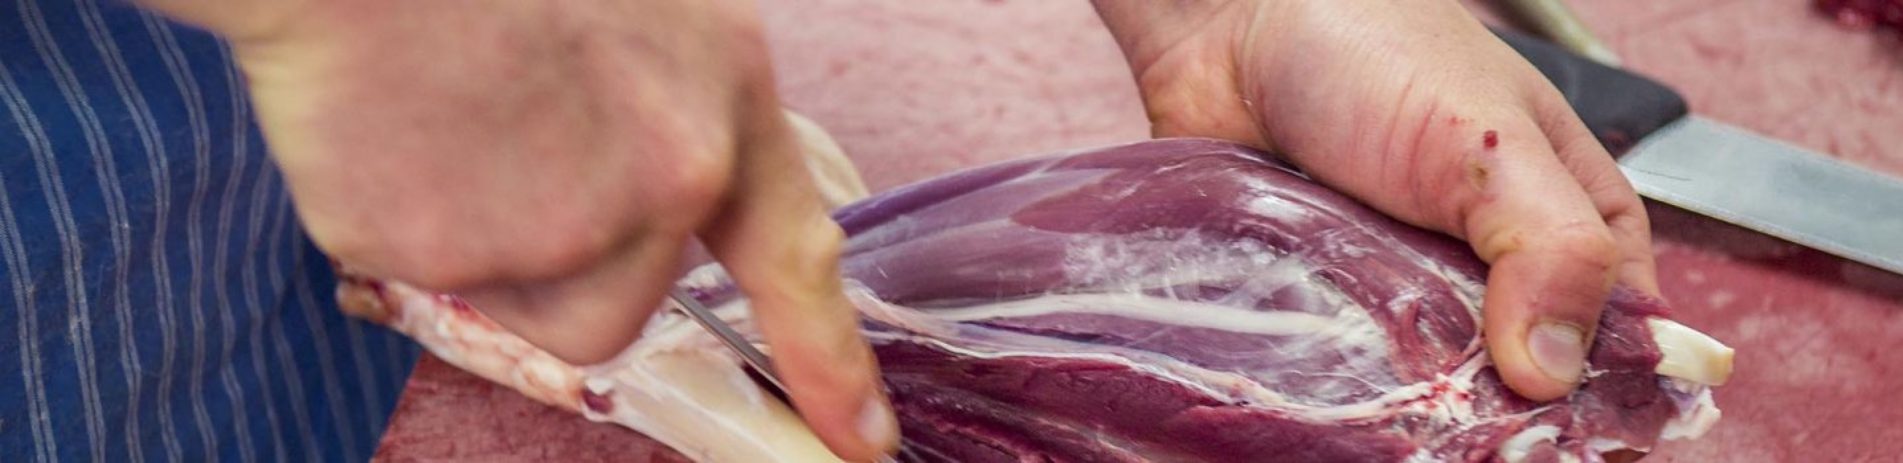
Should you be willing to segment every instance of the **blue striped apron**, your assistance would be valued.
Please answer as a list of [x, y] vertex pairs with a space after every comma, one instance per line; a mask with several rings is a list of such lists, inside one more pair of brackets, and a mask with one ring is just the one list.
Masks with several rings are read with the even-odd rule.
[[333, 302], [333, 274], [295, 220], [281, 177], [269, 160], [227, 49], [212, 37], [116, 2], [81, 0], [0, 0], [0, 462], [101, 461], [363, 461], [372, 453], [419, 349], [386, 329], [342, 317]]

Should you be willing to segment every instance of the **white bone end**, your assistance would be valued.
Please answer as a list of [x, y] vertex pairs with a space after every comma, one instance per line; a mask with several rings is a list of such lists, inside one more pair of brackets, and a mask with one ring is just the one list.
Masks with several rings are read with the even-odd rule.
[[1732, 371], [1734, 350], [1710, 336], [1674, 321], [1654, 317], [1646, 320], [1662, 356], [1655, 370], [1658, 374], [1710, 386], [1724, 385]]

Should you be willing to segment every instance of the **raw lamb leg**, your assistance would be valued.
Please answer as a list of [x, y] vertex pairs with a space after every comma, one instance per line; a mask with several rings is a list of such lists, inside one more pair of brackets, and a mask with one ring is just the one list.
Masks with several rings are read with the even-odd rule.
[[[1620, 288], [1608, 304], [1589, 358], [1588, 382], [1566, 399], [1549, 403], [1523, 401], [1506, 389], [1488, 363], [1477, 329], [1485, 266], [1461, 243], [1387, 218], [1246, 147], [1209, 140], [1175, 139], [1072, 152], [959, 172], [857, 201], [834, 214], [850, 236], [842, 265], [900, 417], [909, 461], [1218, 462], [1277, 461], [1599, 461], [1606, 452], [1648, 449], [1660, 439], [1697, 437], [1719, 416], [1709, 391], [1728, 377], [1732, 351], [1716, 341], [1671, 320], [1660, 302]], [[700, 461], [762, 462], [835, 461], [787, 408], [760, 389], [732, 357], [693, 324], [667, 310], [657, 315], [640, 339], [610, 363], [584, 368], [565, 365], [501, 330], [452, 296], [434, 295], [394, 282], [350, 278], [340, 291], [351, 310], [409, 333], [444, 359], [542, 401], [641, 431]], [[742, 330], [751, 330], [743, 300], [717, 267], [702, 267], [678, 283]]]

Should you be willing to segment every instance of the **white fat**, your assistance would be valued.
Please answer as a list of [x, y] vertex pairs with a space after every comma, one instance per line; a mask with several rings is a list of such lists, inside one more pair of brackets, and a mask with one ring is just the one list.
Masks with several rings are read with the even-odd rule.
[[933, 310], [932, 316], [953, 321], [967, 321], [1025, 317], [1062, 313], [1107, 315], [1183, 326], [1252, 334], [1283, 336], [1318, 333], [1336, 324], [1335, 318], [1302, 312], [1248, 310], [1221, 305], [1132, 294], [1074, 294], [1042, 297], [975, 306], [969, 308]]
[[[1255, 380], [1273, 383], [1290, 376], [1329, 376], [1335, 380], [1313, 383], [1296, 398], [1307, 402], [1339, 403], [1370, 388], [1383, 391], [1401, 386], [1392, 379], [1386, 332], [1357, 302], [1317, 275], [1306, 254], [1285, 255], [1254, 241], [1219, 238], [1198, 232], [1158, 231], [1133, 235], [1079, 235], [1066, 238], [1064, 274], [1077, 285], [1061, 293], [952, 309], [939, 308], [921, 316], [868, 314], [891, 324], [890, 317], [907, 321], [895, 324], [931, 337], [946, 337], [945, 322], [963, 322], [1066, 313], [1081, 313], [1155, 322], [1161, 332], [1180, 327], [1279, 337], [1260, 355], [1291, 358], [1291, 364], [1301, 364], [1303, 359], [1339, 355], [1344, 363], [1330, 366], [1326, 371], [1279, 368], [1271, 370], [1236, 372]], [[1234, 289], [1210, 301], [1178, 296], [1174, 291], [1201, 285], [1230, 287]], [[1305, 253], [1365, 252], [1324, 243], [1324, 248], [1301, 251]], [[1275, 300], [1275, 310], [1266, 310], [1265, 302]], [[1261, 397], [1247, 397], [1240, 400], [1261, 402]], [[917, 312], [903, 307], [895, 312]]]
[[[1097, 361], [1117, 365], [1232, 403], [1280, 411], [1293, 418], [1315, 422], [1347, 422], [1384, 417], [1398, 408], [1447, 424], [1470, 421], [1473, 416], [1471, 399], [1461, 395], [1474, 389], [1473, 379], [1489, 362], [1476, 348], [1454, 372], [1433, 381], [1383, 386], [1380, 397], [1336, 406], [1316, 406], [1297, 402], [1248, 375], [1237, 372], [1213, 370], [1156, 353], [1108, 345], [1077, 342], [961, 324], [955, 333], [946, 330], [930, 337], [911, 333], [873, 332], [866, 334], [874, 343], [900, 341], [926, 345], [964, 357], [992, 359], [1017, 357], [1034, 358], [1062, 358]], [[985, 311], [980, 309], [918, 311], [877, 302], [878, 308], [867, 312], [884, 314], [875, 318], [902, 326], [928, 326], [938, 331], [945, 320], [936, 320], [941, 313], [975, 310], [956, 319]], [[1048, 295], [1033, 299], [1039, 304], [1070, 306], [1082, 295]], [[1351, 326], [1373, 326], [1364, 313], [1349, 311], [1359, 317], [1348, 317]], [[950, 335], [962, 341], [956, 345], [936, 337]], [[1159, 322], [1180, 323], [1182, 318], [1166, 318]], [[1342, 328], [1338, 320], [1331, 327], [1330, 334]], [[1121, 298], [1139, 298], [1148, 296], [1117, 296]]]
[[1433, 396], [1433, 383], [1408, 384], [1388, 391], [1377, 399], [1338, 406], [1317, 407], [1297, 403], [1245, 376], [1206, 369], [1178, 361], [1156, 359], [1134, 360], [1127, 354], [1116, 354], [1066, 351], [1034, 351], [1002, 352], [979, 350], [943, 342], [937, 339], [887, 333], [872, 333], [867, 336], [874, 341], [890, 341], [899, 340], [927, 345], [964, 357], [992, 359], [1017, 357], [1074, 359], [1097, 361], [1126, 367], [1160, 380], [1177, 384], [1213, 398], [1223, 398], [1232, 403], [1245, 403], [1250, 406], [1282, 411], [1292, 418], [1314, 422], [1339, 422], [1381, 418], [1392, 408]]
[[1253, 199], [1244, 204], [1250, 214], [1266, 217], [1273, 217], [1282, 222], [1294, 224], [1312, 221], [1319, 215], [1323, 214], [1325, 210], [1309, 203], [1297, 203], [1286, 197], [1275, 195], [1264, 195]]
[[1533, 446], [1543, 442], [1555, 442], [1561, 431], [1558, 427], [1550, 425], [1540, 425], [1527, 428], [1502, 442], [1497, 454], [1505, 463], [1520, 463], [1526, 461]]
[[1178, 362], [1167, 364], [1134, 361], [1126, 356], [1100, 352], [1026, 351], [990, 351], [950, 344], [934, 338], [888, 333], [868, 333], [868, 338], [877, 341], [905, 341], [929, 346], [965, 357], [988, 359], [1011, 358], [1018, 357], [1089, 360], [1118, 365], [1193, 389], [1199, 393], [1214, 397], [1228, 397], [1234, 400], [1251, 400], [1264, 403], [1287, 404], [1287, 400], [1273, 391], [1259, 388], [1258, 384], [1237, 375], [1198, 368]]
[[1674, 401], [1679, 411], [1663, 427], [1660, 438], [1668, 440], [1695, 439], [1705, 434], [1721, 418], [1722, 412], [1715, 405], [1710, 388], [1703, 385], [1673, 379], [1668, 382], [1669, 386], [1685, 394], [1690, 394], [1693, 399]]
[[1586, 440], [1586, 454], [1588, 458], [1597, 461], [1604, 460], [1600, 456], [1606, 453], [1621, 450], [1649, 451], [1649, 448], [1632, 445], [1621, 440], [1601, 437], [1591, 437]]
[[710, 288], [715, 287], [727, 280], [728, 276], [723, 267], [716, 264], [708, 264], [695, 267], [690, 270], [677, 281], [677, 285], [690, 288]]
[[[1147, 288], [1226, 282], [1255, 278], [1281, 280], [1277, 287], [1299, 282], [1308, 272], [1298, 259], [1285, 259], [1258, 243], [1250, 241], [1235, 242], [1206, 236], [1197, 232], [1189, 232], [1171, 238], [1168, 231], [1159, 230], [1148, 234], [1126, 235], [1079, 235], [1067, 239], [1064, 271], [1067, 279], [1102, 291], [1135, 293]], [[1272, 269], [1280, 262], [1280, 270]]]
[[[1474, 388], [1473, 380], [1480, 370], [1490, 364], [1486, 356], [1474, 355], [1449, 375], [1438, 376], [1433, 382], [1412, 384], [1385, 395], [1375, 402], [1408, 403], [1408, 410], [1437, 424], [1450, 426], [1474, 421], [1473, 402], [1470, 393]], [[1406, 395], [1396, 395], [1395, 392], [1401, 392], [1411, 388], [1419, 388]]]
[[1705, 334], [1677, 322], [1657, 317], [1649, 317], [1646, 322], [1662, 356], [1654, 371], [1660, 375], [1687, 380], [1707, 385], [1723, 385], [1731, 373], [1734, 350]]

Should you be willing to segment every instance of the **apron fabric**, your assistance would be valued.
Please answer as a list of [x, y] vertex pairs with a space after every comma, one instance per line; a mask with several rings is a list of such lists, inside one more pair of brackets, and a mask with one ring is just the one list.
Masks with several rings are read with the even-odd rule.
[[226, 46], [212, 37], [114, 0], [0, 0], [0, 373], [0, 462], [363, 461], [370, 457], [419, 351], [415, 344], [388, 330], [342, 316], [335, 305], [330, 265], [298, 226], [280, 175], [269, 160]]

